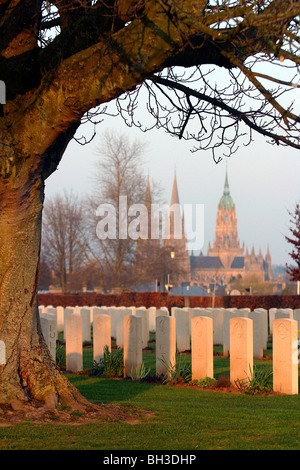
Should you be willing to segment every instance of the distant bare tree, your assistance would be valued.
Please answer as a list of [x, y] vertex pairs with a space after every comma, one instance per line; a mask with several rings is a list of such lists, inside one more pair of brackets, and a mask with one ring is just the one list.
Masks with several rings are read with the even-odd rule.
[[52, 281], [51, 270], [48, 263], [48, 260], [43, 250], [41, 253], [40, 257], [39, 270], [39, 282], [38, 287], [39, 291], [47, 291]]
[[71, 192], [69, 193], [58, 194], [45, 203], [42, 234], [42, 250], [43, 256], [51, 270], [57, 275], [59, 284], [63, 292], [73, 290], [73, 278], [75, 273], [82, 265], [85, 258], [78, 242], [83, 239], [85, 227], [83, 205], [78, 196], [76, 196]]
[[[135, 255], [137, 240], [130, 236], [129, 229], [134, 217], [127, 212], [133, 204], [144, 204], [146, 193], [145, 161], [144, 156], [147, 145], [137, 140], [131, 142], [128, 137], [122, 134], [116, 135], [106, 131], [101, 140], [101, 147], [97, 148], [98, 159], [93, 180], [95, 189], [89, 199], [89, 210], [90, 215], [88, 224], [91, 238], [85, 244], [84, 252], [89, 253], [90, 258], [97, 261], [101, 275], [103, 288], [122, 287], [136, 283], [147, 276], [149, 266], [154, 263], [149, 250], [142, 266], [138, 268]], [[103, 204], [109, 204], [115, 209], [115, 228], [116, 238], [100, 239], [96, 234], [96, 226], [100, 219], [96, 214], [97, 208]], [[160, 196], [160, 188], [154, 182], [152, 190], [154, 201], [158, 201]], [[122, 197], [126, 207], [126, 218], [122, 222], [123, 213], [120, 204]]]

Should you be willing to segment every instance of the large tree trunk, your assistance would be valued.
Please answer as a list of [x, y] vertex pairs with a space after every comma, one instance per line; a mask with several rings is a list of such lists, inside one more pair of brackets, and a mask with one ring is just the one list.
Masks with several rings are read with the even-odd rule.
[[44, 194], [44, 186], [40, 169], [29, 159], [22, 159], [22, 164], [10, 169], [10, 178], [1, 176], [0, 181], [0, 339], [5, 346], [5, 358], [0, 365], [0, 403], [13, 405], [17, 403], [21, 405], [30, 402], [36, 405], [45, 404], [53, 408], [59, 403], [78, 408], [88, 403], [62, 374], [52, 359], [41, 332], [37, 301], [37, 293], [42, 211]]

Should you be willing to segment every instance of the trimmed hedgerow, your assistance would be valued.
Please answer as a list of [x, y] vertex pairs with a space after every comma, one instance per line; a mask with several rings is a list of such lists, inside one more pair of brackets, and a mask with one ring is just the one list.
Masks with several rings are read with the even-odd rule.
[[[74, 293], [38, 293], [38, 300], [40, 305], [46, 305], [61, 306], [65, 307], [70, 306], [129, 306], [144, 306], [148, 308], [153, 305], [159, 308], [163, 306], [170, 308], [174, 306], [179, 307], [189, 306], [192, 307], [212, 307], [212, 297], [208, 296], [193, 296], [189, 297], [169, 295], [167, 292], [125, 292], [118, 294], [103, 294], [91, 292], [76, 292]], [[294, 295], [266, 295], [258, 296], [242, 295], [240, 296], [231, 296], [215, 297], [214, 302], [214, 307], [235, 308], [249, 308], [253, 310], [256, 308], [263, 308], [267, 309], [274, 308], [300, 308], [300, 296]]]

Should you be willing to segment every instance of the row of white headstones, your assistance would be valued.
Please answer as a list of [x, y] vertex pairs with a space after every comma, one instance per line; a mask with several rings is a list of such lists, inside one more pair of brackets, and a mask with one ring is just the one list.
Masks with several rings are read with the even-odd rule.
[[111, 350], [111, 339], [115, 338], [117, 346], [123, 350], [124, 364], [124, 376], [132, 376], [138, 372], [142, 364], [142, 351], [148, 344], [150, 332], [156, 332], [156, 376], [167, 375], [176, 362], [176, 354], [191, 349], [192, 380], [197, 380], [207, 377], [213, 377], [213, 345], [223, 345], [223, 355], [230, 357], [230, 379], [232, 383], [249, 378], [253, 370], [253, 359], [263, 359], [263, 350], [267, 348], [268, 334], [273, 336], [273, 391], [289, 394], [298, 394], [298, 359], [299, 347], [298, 335], [300, 318], [300, 309], [279, 309], [275, 308], [268, 310], [260, 308], [254, 310], [246, 309], [179, 308], [173, 307], [170, 311], [165, 307], [159, 309], [139, 307], [67, 307], [39, 306], [43, 336], [55, 361], [57, 336], [59, 332], [63, 333], [66, 345], [66, 369], [71, 372], [77, 372], [83, 369], [83, 342], [93, 340], [93, 358], [98, 363], [103, 356], [105, 347]]

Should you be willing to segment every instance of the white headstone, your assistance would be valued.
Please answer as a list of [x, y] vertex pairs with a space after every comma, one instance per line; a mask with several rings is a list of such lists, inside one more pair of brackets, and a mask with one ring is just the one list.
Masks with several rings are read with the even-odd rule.
[[268, 310], [267, 310], [263, 308], [258, 308], [253, 311], [255, 312], [260, 312], [263, 318], [262, 320], [263, 336], [263, 348], [266, 349], [267, 349], [268, 337]]
[[298, 367], [299, 363], [298, 354], [298, 338], [297, 321], [289, 318], [281, 318], [273, 320], [273, 391], [285, 394], [298, 394]]
[[150, 307], [148, 308], [149, 316], [149, 332], [155, 332], [156, 322], [156, 307]]
[[234, 317], [230, 319], [230, 380], [233, 385], [238, 380], [240, 381], [249, 379], [253, 370], [253, 320], [246, 317]]
[[293, 315], [293, 319], [297, 321], [298, 327], [298, 331], [300, 331], [300, 309], [295, 309]]
[[65, 320], [66, 346], [66, 371], [76, 372], [81, 371], [83, 368], [82, 339], [82, 318], [80, 314], [76, 313], [68, 313]]
[[93, 357], [96, 362], [99, 362], [101, 358], [103, 358], [104, 354], [104, 350], [107, 345], [109, 351], [111, 351], [111, 319], [109, 315], [101, 314], [97, 314], [94, 316], [93, 327]]
[[123, 349], [124, 341], [123, 336], [124, 332], [123, 321], [124, 317], [131, 314], [131, 309], [128, 309], [124, 307], [119, 309], [118, 309], [117, 313], [116, 313], [114, 318], [115, 322], [115, 332], [116, 344], [119, 348]]
[[191, 319], [191, 353], [192, 375], [192, 380], [198, 380], [207, 377], [213, 378], [213, 319], [206, 316], [196, 316]]
[[279, 319], [282, 318], [282, 319], [286, 318], [293, 319], [293, 309], [285, 308], [278, 308], [275, 310], [276, 309], [272, 309], [272, 316], [271, 314], [272, 322], [270, 319], [270, 328], [273, 335], [273, 322], [275, 319]]
[[213, 326], [213, 341], [214, 345], [223, 345], [223, 315], [224, 309], [222, 308], [216, 308], [212, 310]]
[[69, 314], [73, 314], [74, 312], [74, 308], [72, 307], [66, 307], [64, 310], [64, 340], [66, 337], [66, 319]]
[[132, 315], [125, 315], [123, 319], [124, 325], [123, 341], [124, 343], [123, 355], [124, 361], [124, 377], [131, 377], [133, 373], [139, 371], [142, 364], [142, 318], [138, 316]]
[[253, 355], [254, 359], [261, 359], [263, 358], [264, 336], [263, 315], [262, 313], [257, 311], [253, 311], [248, 314], [248, 318], [250, 318], [253, 322]]
[[163, 310], [166, 311], [169, 315], [169, 311], [168, 307], [164, 306], [162, 306], [161, 305], [160, 310]]
[[229, 357], [230, 353], [230, 320], [233, 318], [238, 317], [238, 314], [236, 310], [232, 309], [225, 309], [223, 313], [223, 354], [225, 357]]
[[57, 316], [57, 332], [59, 333], [63, 333], [64, 331], [64, 307], [60, 306], [58, 306], [57, 308], [56, 306]]
[[86, 341], [89, 342], [91, 341], [91, 322], [90, 309], [88, 308], [81, 308], [80, 307], [79, 312], [82, 318], [82, 339], [84, 343]]
[[269, 314], [269, 323], [270, 333], [272, 336], [273, 332], [273, 321], [275, 317], [275, 313], [277, 312], [277, 308], [271, 308], [271, 310], [270, 308], [268, 312]]
[[190, 349], [190, 317], [189, 312], [180, 308], [172, 308], [172, 315], [176, 320], [176, 340], [177, 352], [182, 352]]
[[110, 315], [111, 319], [111, 334], [113, 338], [116, 338], [116, 326], [118, 315], [118, 308], [116, 307], [109, 307], [107, 313]]
[[141, 317], [142, 319], [142, 343], [143, 349], [147, 347], [149, 339], [149, 313], [148, 309], [138, 307], [140, 308], [136, 308], [135, 315]]
[[275, 315], [274, 319], [284, 318], [288, 318], [293, 319], [293, 309], [287, 308], [279, 308], [281, 309], [277, 309], [276, 313], [275, 311]]
[[156, 310], [155, 319], [155, 324], [156, 322], [156, 318], [159, 316], [168, 316], [169, 314], [168, 310], [164, 309], [158, 309]]
[[55, 315], [47, 314], [43, 314], [40, 318], [42, 333], [50, 353], [54, 361], [56, 360], [56, 350], [57, 330], [57, 326], [56, 317]]
[[98, 306], [95, 306], [91, 307], [91, 319], [92, 323], [94, 320], [94, 316], [98, 314], [102, 314], [109, 315], [109, 309], [107, 307], [103, 306], [99, 307]]
[[200, 316], [202, 317], [204, 316], [212, 318], [212, 309], [200, 308], [188, 308], [190, 317], [189, 321], [190, 325], [190, 335], [191, 333], [191, 322], [192, 318]]
[[174, 367], [176, 363], [176, 321], [175, 317], [167, 315], [157, 316], [156, 319], [156, 375], [159, 376], [164, 375], [168, 375], [169, 371], [168, 372], [169, 367]]

